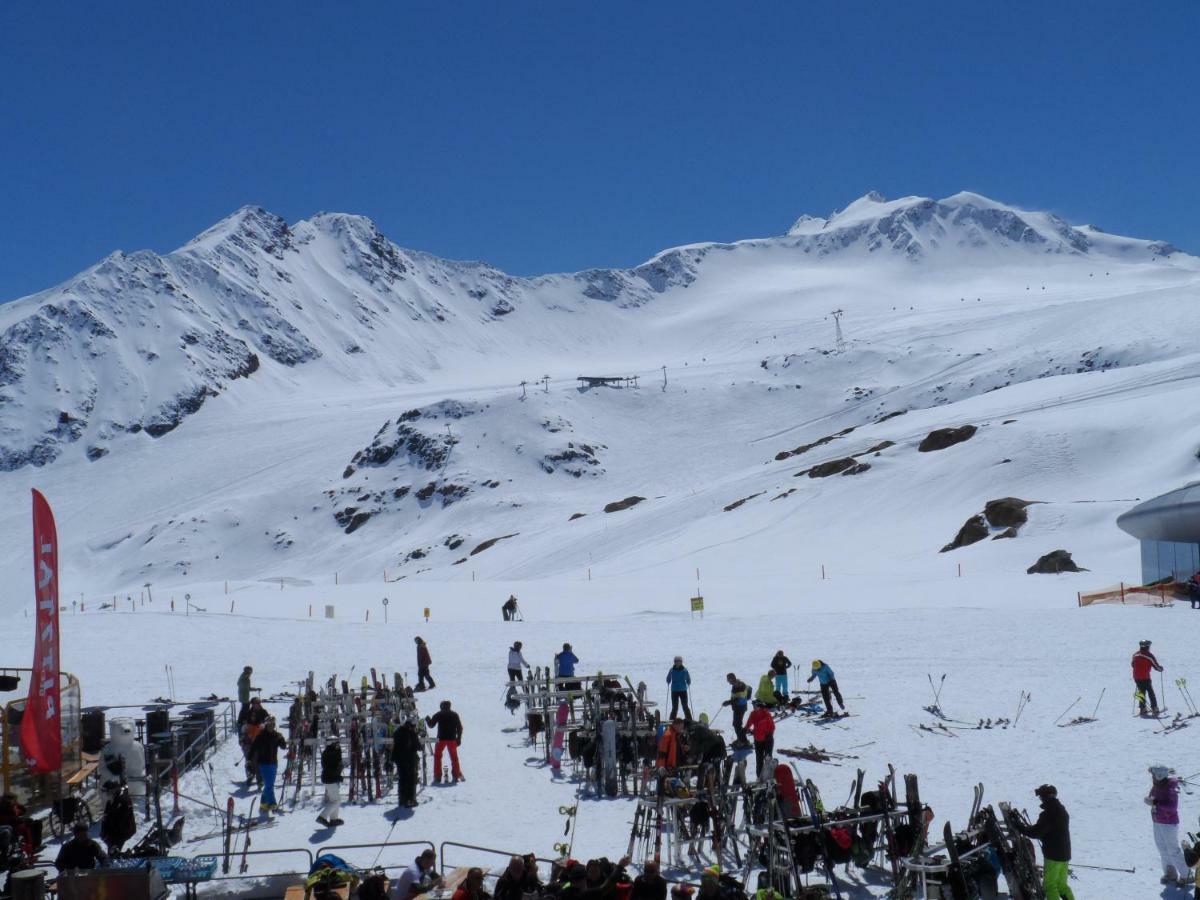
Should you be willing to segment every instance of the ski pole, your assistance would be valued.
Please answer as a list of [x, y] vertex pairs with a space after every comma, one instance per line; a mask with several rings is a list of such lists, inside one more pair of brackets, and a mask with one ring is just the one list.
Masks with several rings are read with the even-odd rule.
[[1096, 718], [1100, 704], [1103, 698], [1106, 688], [1102, 688], [1102, 689], [1093, 713], [1093, 719]]
[[[1077, 697], [1067, 708], [1059, 717], [1054, 720], [1054, 724], [1057, 724], [1079, 701], [1082, 697]], [[1020, 707], [1017, 709], [1020, 710]], [[1019, 710], [1018, 715], [1019, 717]]]
[[1130, 868], [1111, 867], [1076, 863], [1072, 861], [1069, 865], [1075, 868], [1080, 868], [1103, 871], [1116, 872], [1131, 874], [1136, 873], [1136, 867]]
[[1166, 712], [1166, 701], [1167, 699], [1164, 686], [1163, 685], [1163, 673], [1161, 669], [1159, 671], [1160, 689], [1160, 693], [1163, 698], [1163, 709], [1162, 711]]

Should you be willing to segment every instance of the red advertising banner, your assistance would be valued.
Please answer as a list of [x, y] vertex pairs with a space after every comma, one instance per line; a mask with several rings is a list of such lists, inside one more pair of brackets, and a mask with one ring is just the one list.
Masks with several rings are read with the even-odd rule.
[[30, 689], [20, 726], [20, 743], [31, 773], [40, 774], [59, 770], [62, 763], [62, 748], [60, 716], [59, 621], [58, 543], [53, 513], [43, 494], [33, 490], [33, 526], [36, 617], [35, 651]]

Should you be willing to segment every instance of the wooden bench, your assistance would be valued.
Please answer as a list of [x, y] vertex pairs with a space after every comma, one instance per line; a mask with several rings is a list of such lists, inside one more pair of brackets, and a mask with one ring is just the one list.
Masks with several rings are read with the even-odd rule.
[[[294, 885], [287, 888], [284, 896], [284, 900], [306, 900], [307, 894], [305, 886], [301, 885]], [[349, 885], [343, 885], [334, 889], [335, 895], [345, 900], [349, 900]]]
[[71, 775], [65, 780], [65, 784], [72, 786], [76, 786], [82, 783], [98, 769], [98, 763], [94, 761], [85, 761], [77, 771]]

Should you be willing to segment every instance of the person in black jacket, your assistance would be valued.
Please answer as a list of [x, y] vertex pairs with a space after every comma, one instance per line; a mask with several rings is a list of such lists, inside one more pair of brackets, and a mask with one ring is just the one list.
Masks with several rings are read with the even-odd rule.
[[521, 900], [526, 893], [540, 894], [542, 886], [538, 877], [535, 858], [531, 867], [528, 860], [520, 856], [512, 856], [508, 865], [497, 881], [494, 890], [494, 900]]
[[1071, 858], [1071, 848], [1069, 830], [1069, 815], [1057, 796], [1057, 790], [1053, 785], [1043, 784], [1034, 791], [1041, 801], [1042, 811], [1034, 825], [1018, 823], [1018, 829], [1027, 836], [1041, 841], [1044, 861], [1044, 893], [1046, 900], [1074, 900], [1074, 896], [1068, 884], [1068, 863]]
[[274, 791], [274, 787], [278, 768], [278, 750], [286, 747], [287, 743], [283, 736], [276, 730], [274, 718], [268, 718], [265, 722], [262, 730], [254, 739], [250, 747], [249, 757], [256, 763], [263, 786], [260, 804], [262, 810], [269, 813], [278, 806]]
[[316, 818], [319, 823], [326, 826], [337, 826], [345, 823], [340, 819], [340, 795], [343, 767], [343, 756], [340, 744], [337, 740], [331, 738], [321, 754], [321, 780], [326, 789], [321, 814]]
[[652, 860], [648, 860], [643, 867], [642, 874], [636, 877], [633, 882], [630, 900], [667, 900], [667, 882], [660, 874], [658, 864]]
[[772, 659], [770, 667], [775, 672], [774, 681], [775, 692], [781, 703], [786, 703], [790, 701], [788, 673], [792, 666], [792, 662], [784, 653], [780, 648]]
[[416, 656], [418, 672], [418, 683], [414, 690], [422, 691], [436, 687], [430, 669], [432, 662], [430, 651], [421, 637], [417, 636], [414, 640], [416, 645]]
[[393, 738], [392, 759], [396, 767], [399, 792], [399, 805], [412, 808], [417, 806], [417, 777], [421, 740], [413, 720], [407, 719], [397, 729]]
[[79, 869], [90, 870], [107, 866], [109, 862], [108, 856], [96, 841], [90, 838], [88, 826], [81, 824], [74, 825], [72, 839], [63, 844], [55, 860], [55, 866], [61, 872]]
[[434, 774], [435, 782], [441, 782], [442, 762], [443, 750], [448, 751], [451, 763], [453, 780], [456, 782], [464, 780], [459, 763], [457, 750], [461, 743], [463, 728], [459, 715], [452, 710], [450, 701], [446, 700], [440, 703], [439, 712], [426, 719], [427, 727], [437, 727], [437, 738], [435, 746]]

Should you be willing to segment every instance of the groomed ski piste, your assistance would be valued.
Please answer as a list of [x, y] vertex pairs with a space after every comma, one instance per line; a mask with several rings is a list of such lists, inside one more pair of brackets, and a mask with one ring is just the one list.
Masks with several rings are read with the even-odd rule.
[[[980, 591], [970, 604], [958, 602], [962, 580], [930, 581], [889, 597], [837, 578], [800, 589], [781, 582], [746, 591], [737, 580], [712, 579], [702, 620], [664, 598], [670, 588], [631, 580], [389, 586], [389, 623], [377, 622], [379, 586], [290, 588], [238, 585], [236, 615], [215, 611], [226, 599], [223, 585], [196, 585], [190, 593], [207, 614], [107, 611], [63, 616], [63, 663], [82, 679], [87, 704], [148, 702], [166, 693], [165, 665], [173, 665], [178, 700], [235, 694], [233, 682], [247, 663], [265, 694], [294, 688], [310, 667], [318, 673], [360, 673], [366, 663], [415, 678], [412, 637], [420, 634], [431, 648], [436, 689], [416, 695], [425, 715], [449, 698], [464, 720], [462, 784], [421, 788], [419, 808], [397, 813], [395, 791], [382, 803], [342, 805], [345, 825], [332, 830], [317, 824], [320, 788], [305, 787], [295, 808], [288, 798], [271, 826], [252, 833], [253, 850], [414, 840], [453, 841], [550, 857], [564, 838], [559, 806], [579, 804], [573, 856], [619, 858], [629, 838], [633, 800], [578, 798], [578, 784], [554, 780], [541, 752], [525, 741], [522, 713], [512, 714], [502, 704], [507, 648], [519, 638], [530, 664], [547, 665], [565, 640], [573, 643], [581, 673], [622, 672], [650, 686], [650, 700], [667, 701], [665, 677], [673, 655], [681, 654], [693, 677], [693, 704], [732, 740], [724, 675], [731, 670], [753, 684], [780, 647], [805, 669], [811, 655], [833, 665], [853, 717], [823, 725], [788, 717], [777, 726], [776, 748], [815, 746], [858, 757], [835, 766], [796, 760], [800, 772], [818, 785], [829, 808], [846, 800], [857, 767], [865, 768], [867, 789], [885, 776], [888, 763], [920, 775], [922, 798], [937, 814], [930, 835], [939, 835], [944, 821], [964, 828], [975, 782], [984, 782], [987, 803], [1006, 799], [1036, 816], [1035, 786], [1052, 781], [1071, 814], [1076, 862], [1138, 869], [1134, 875], [1077, 868], [1074, 883], [1080, 897], [1157, 897], [1159, 870], [1146, 806], [1147, 765], [1161, 761], [1188, 775], [1200, 724], [1163, 735], [1158, 721], [1135, 718], [1129, 677], [1130, 635], [1151, 635], [1166, 672], [1169, 705], [1178, 706], [1172, 680], [1194, 668], [1194, 614], [1185, 608], [1074, 607], [1071, 576], [1052, 576], [1034, 591], [1015, 578]], [[1022, 690], [1033, 697], [1017, 723], [1006, 729], [952, 731], [952, 737], [918, 731], [913, 725], [938, 722], [922, 708], [932, 702], [927, 676], [946, 672], [940, 707], [954, 719], [1014, 718]], [[236, 796], [239, 815], [248, 808], [240, 751], [229, 740], [213, 758], [218, 797]], [[1106, 688], [1096, 723], [1059, 728], [1054, 720], [1081, 694], [1087, 704]], [[409, 863], [403, 848], [336, 851], [356, 865]], [[185, 800], [186, 837], [220, 830], [219, 815]], [[838, 876], [848, 896], [885, 896], [877, 875], [842, 874]], [[251, 856], [249, 874], [303, 868], [303, 856]], [[520, 598], [525, 621], [501, 622], [498, 607], [511, 590]], [[21, 654], [27, 635], [13, 626], [4, 631], [3, 651], [9, 659]], [[194, 770], [180, 784], [184, 795], [208, 798], [207, 778]], [[220, 836], [176, 849], [186, 855], [221, 852]], [[503, 860], [454, 850], [453, 864], [503, 865]], [[309, 603], [334, 603], [337, 619], [306, 618]], [[222, 886], [229, 895], [254, 896], [249, 880]], [[1200, 803], [1183, 795], [1185, 823], [1194, 822]], [[283, 722], [286, 703], [272, 707]]]
[[[1200, 616], [1186, 608], [1077, 607], [1076, 593], [1139, 580], [1139, 546], [1113, 524], [1134, 503], [1198, 478], [1200, 261], [1150, 242], [1121, 238], [963, 193], [939, 202], [864, 197], [828, 220], [801, 220], [786, 237], [665, 251], [640, 271], [523, 279], [405, 251], [379, 256], [364, 219], [329, 216], [291, 226], [291, 247], [262, 211], [243, 211], [170, 256], [116, 255], [63, 286], [0, 308], [12, 376], [2, 417], [6, 471], [0, 474], [1, 648], [5, 664], [28, 665], [32, 650], [28, 488], [39, 488], [55, 507], [62, 544], [63, 668], [81, 678], [84, 705], [148, 703], [168, 690], [163, 667], [173, 666], [176, 700], [229, 695], [247, 663], [266, 694], [370, 666], [415, 677], [414, 635], [429, 643], [437, 689], [419, 696], [424, 715], [448, 698], [464, 719], [463, 783], [424, 789], [414, 814], [395, 816], [395, 802], [346, 807], [336, 832], [317, 826], [318, 798], [309, 791], [252, 839], [254, 850], [402, 840], [456, 841], [551, 857], [579, 785], [553, 779], [502, 702], [507, 648], [518, 638], [530, 663], [545, 666], [566, 640], [580, 657], [579, 671], [626, 674], [662, 706], [672, 657], [682, 654], [693, 678], [692, 704], [730, 738], [726, 672], [754, 686], [779, 648], [800, 665], [793, 688], [816, 657], [832, 665], [853, 717], [822, 726], [792, 718], [779, 723], [776, 748], [815, 746], [858, 756], [838, 766], [796, 760], [830, 806], [841, 803], [859, 766], [873, 787], [888, 769], [916, 773], [935, 816], [930, 835], [965, 826], [975, 784], [1036, 816], [1035, 786], [1053, 782], [1070, 814], [1075, 861], [1137, 872], [1074, 869], [1078, 897], [1185, 896], [1161, 885], [1147, 806], [1148, 765], [1162, 763], [1190, 776], [1200, 722], [1163, 734], [1161, 722], [1135, 718], [1129, 660], [1142, 638], [1154, 641], [1171, 715], [1182, 708], [1174, 679], [1200, 680], [1195, 654]], [[629, 840], [632, 800], [580, 798], [573, 856], [620, 858]], [[939, 552], [990, 499], [1031, 500], [1016, 536]], [[1024, 692], [1032, 698], [1012, 727], [930, 732], [931, 677], [946, 715], [961, 722], [1015, 718]], [[218, 793], [248, 808], [237, 747], [226, 743], [214, 759]], [[181, 334], [215, 354], [235, 334], [258, 354], [254, 372], [233, 377]], [[1041, 555], [1065, 548], [1084, 572], [1026, 575]], [[917, 448], [933, 430], [974, 425], [969, 440], [927, 453]], [[188, 837], [217, 830], [216, 813], [184, 802]], [[638, 388], [580, 388], [576, 375], [636, 375]], [[838, 870], [847, 896], [884, 896], [881, 885]], [[525, 621], [501, 622], [500, 604], [518, 595]], [[1196, 825], [1200, 800], [1184, 793], [1182, 831]], [[281, 363], [297, 334], [319, 353]], [[850, 458], [849, 474], [813, 477], [813, 468]], [[181, 412], [168, 430], [146, 431], [165, 407]], [[191, 773], [182, 791], [205, 798], [208, 781]], [[249, 874], [278, 870], [279, 861], [251, 856]], [[185, 845], [188, 855], [220, 850], [220, 838]], [[843, 309], [844, 349], [836, 346], [831, 310]], [[1091, 710], [1103, 689], [1095, 723], [1057, 727]], [[166, 297], [164, 279], [189, 293], [187, 304]], [[342, 854], [360, 866], [374, 861], [373, 850]], [[706, 599], [703, 619], [688, 610], [697, 591]]]

